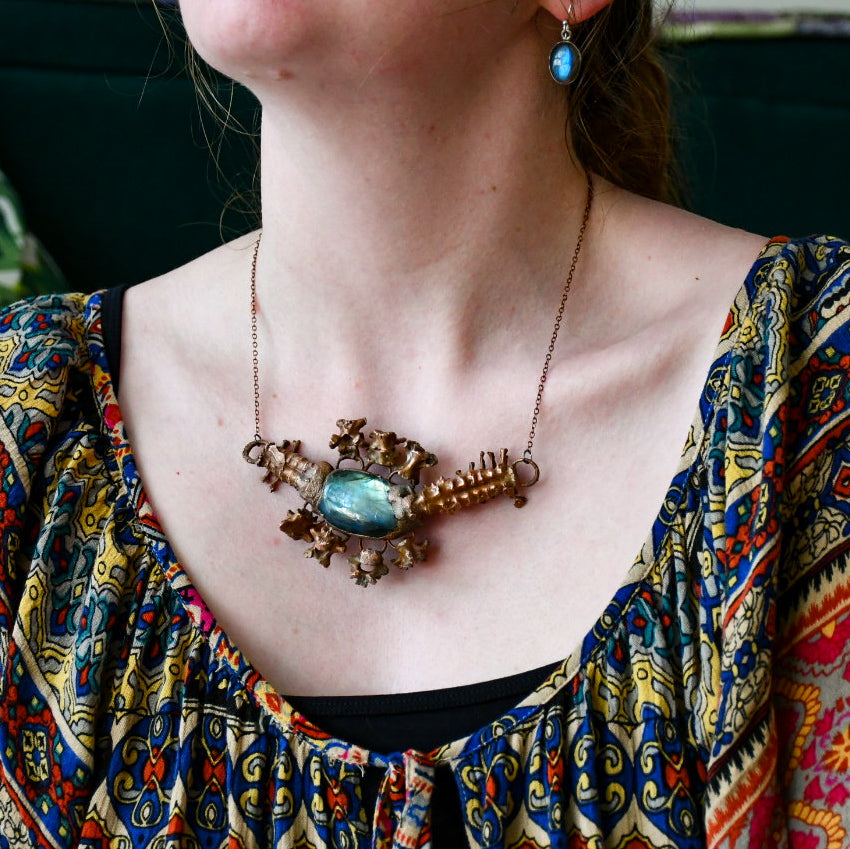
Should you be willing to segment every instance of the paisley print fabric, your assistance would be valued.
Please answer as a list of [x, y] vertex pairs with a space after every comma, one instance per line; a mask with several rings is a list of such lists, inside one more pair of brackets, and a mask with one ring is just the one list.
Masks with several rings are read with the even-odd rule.
[[[644, 849], [788, 846], [827, 849], [850, 845], [850, 247], [836, 239], [774, 240], [762, 251], [731, 308], [676, 475], [640, 556], [590, 634], [541, 686], [495, 723], [430, 752], [377, 754], [329, 737], [272, 690], [223, 632], [175, 558], [145, 498], [109, 375], [101, 335], [100, 295], [43, 297], [11, 307], [0, 318], [0, 481], [0, 845], [12, 847], [307, 847], [429, 847], [431, 797], [437, 768], [452, 770], [470, 847]], [[374, 812], [362, 804], [364, 773], [371, 768], [384, 774]]]

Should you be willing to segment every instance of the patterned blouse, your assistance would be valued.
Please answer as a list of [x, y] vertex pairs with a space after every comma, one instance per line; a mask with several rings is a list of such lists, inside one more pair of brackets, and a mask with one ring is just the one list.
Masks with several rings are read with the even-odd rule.
[[[42, 297], [13, 306], [0, 317], [0, 527], [0, 847], [342, 847], [429, 847], [434, 769], [451, 770], [471, 847], [620, 847], [794, 847], [833, 849], [850, 842], [850, 245], [828, 238], [772, 241], [761, 253], [731, 307], [674, 480], [641, 553], [590, 634], [537, 689], [504, 715], [467, 737], [432, 750], [378, 754], [330, 737], [271, 688], [221, 629], [172, 552], [144, 494], [104, 356], [100, 294]], [[364, 809], [362, 783], [369, 767], [383, 773], [375, 811]]]

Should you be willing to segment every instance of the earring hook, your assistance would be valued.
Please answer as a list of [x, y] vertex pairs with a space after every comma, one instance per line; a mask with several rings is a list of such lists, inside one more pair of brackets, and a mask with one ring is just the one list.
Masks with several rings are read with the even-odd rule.
[[[570, 22], [572, 17], [574, 6], [573, 2], [570, 2], [569, 7], [566, 11], [564, 20], [562, 21], [561, 40], [564, 41], [570, 41], [572, 36]], [[563, 1], [562, 6], [563, 8]]]
[[561, 85], [569, 85], [576, 78], [581, 62], [581, 53], [578, 47], [573, 43], [570, 23], [573, 15], [574, 5], [571, 1], [567, 10], [564, 1], [560, 0], [566, 16], [562, 21], [561, 40], [551, 51], [549, 59], [549, 70], [554, 81]]

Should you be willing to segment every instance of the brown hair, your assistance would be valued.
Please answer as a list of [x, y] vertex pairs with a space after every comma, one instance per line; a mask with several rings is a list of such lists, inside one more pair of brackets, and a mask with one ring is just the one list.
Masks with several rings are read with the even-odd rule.
[[568, 106], [567, 135], [576, 158], [582, 167], [599, 174], [618, 186], [644, 196], [668, 202], [676, 202], [679, 197], [678, 181], [673, 159], [668, 78], [659, 58], [657, 31], [653, 18], [653, 0], [615, 0], [589, 20], [573, 28], [573, 39], [584, 55], [578, 78], [567, 90]]
[[[216, 184], [228, 194], [220, 213], [219, 228], [223, 239], [230, 236], [261, 226], [259, 188], [259, 133], [261, 113], [258, 103], [232, 80], [217, 72], [198, 55], [185, 33], [178, 3], [163, 6], [160, 0], [151, 0], [163, 31], [165, 47], [170, 58], [191, 81], [197, 103], [198, 117], [196, 127], [211, 155], [211, 162], [215, 170]], [[232, 155], [241, 163], [249, 163], [250, 172], [232, 173], [221, 164], [225, 148], [236, 150]], [[177, 57], [182, 49], [182, 63]]]

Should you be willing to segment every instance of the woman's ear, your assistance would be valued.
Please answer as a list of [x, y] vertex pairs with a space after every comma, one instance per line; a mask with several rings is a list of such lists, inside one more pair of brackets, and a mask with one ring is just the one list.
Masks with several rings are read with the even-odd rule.
[[610, 4], [614, 0], [573, 0], [571, 12], [570, 9], [571, 5], [570, 0], [539, 0], [540, 7], [548, 12], [560, 21], [568, 19], [571, 25], [580, 23], [590, 18]]

